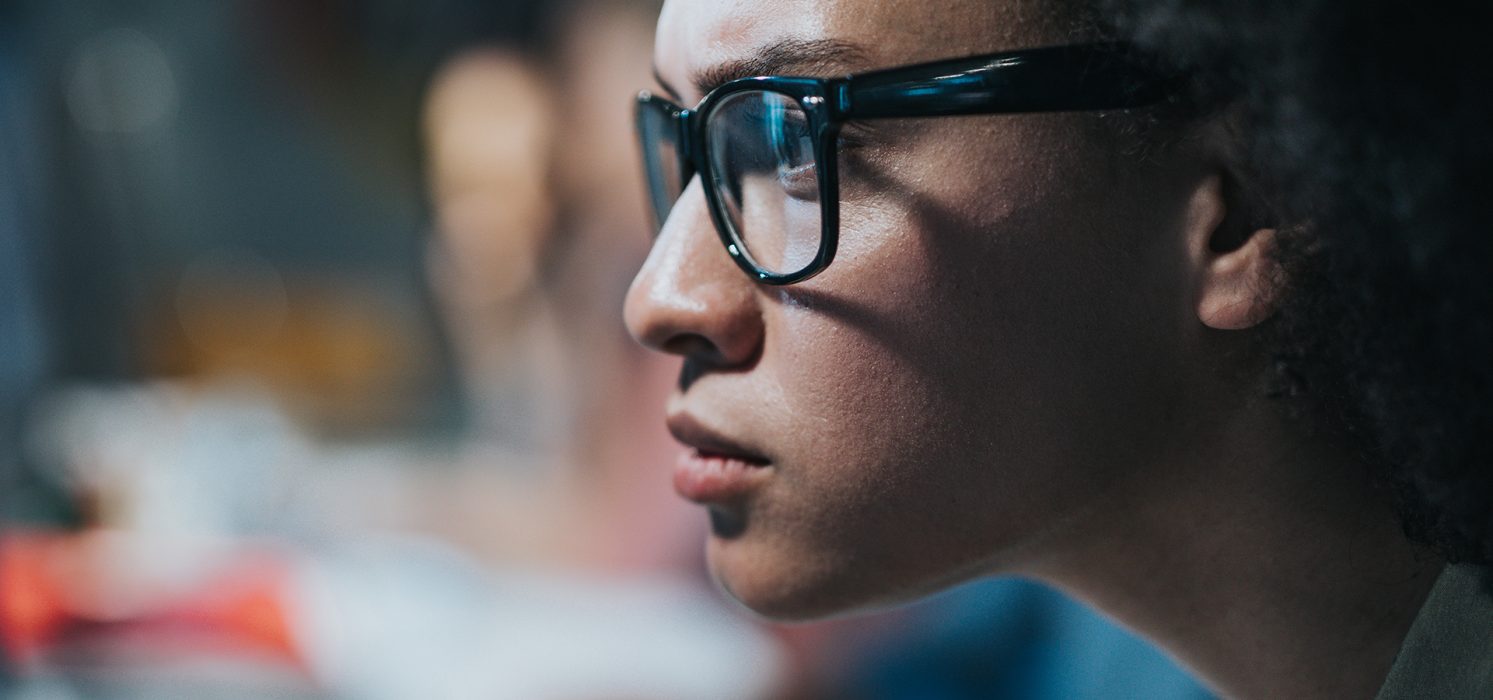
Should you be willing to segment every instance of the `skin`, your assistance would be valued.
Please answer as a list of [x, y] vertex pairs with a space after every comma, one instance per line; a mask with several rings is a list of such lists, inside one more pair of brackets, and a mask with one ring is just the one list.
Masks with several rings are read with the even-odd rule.
[[[712, 573], [732, 596], [765, 616], [799, 619], [893, 604], [981, 575], [1014, 574], [1039, 578], [1085, 599], [1163, 645], [1226, 695], [1240, 697], [1372, 697], [1441, 564], [1404, 541], [1388, 504], [1327, 431], [1309, 432], [1262, 395], [1269, 358], [1253, 331], [1269, 319], [1278, 292], [1268, 250], [1274, 232], [1244, 225], [1258, 218], [1238, 196], [1228, 129], [1205, 123], [1145, 160], [1134, 157], [1108, 121], [1090, 113], [879, 121], [854, 154], [856, 179], [842, 195], [841, 246], [833, 265], [811, 280], [786, 288], [758, 286], [732, 264], [714, 233], [697, 179], [677, 203], [626, 300], [626, 323], [641, 343], [684, 358], [683, 376], [668, 408], [671, 423], [692, 422], [767, 461], [748, 496], [710, 506], [738, 527], [718, 530], [707, 546]], [[922, 3], [817, 0], [693, 0], [667, 3], [660, 20], [654, 63], [665, 91], [691, 107], [704, 95], [696, 79], [786, 40], [831, 40], [854, 47], [845, 56], [780, 67], [779, 74], [824, 75], [1076, 40], [1051, 3], [958, 1], [930, 13]]]

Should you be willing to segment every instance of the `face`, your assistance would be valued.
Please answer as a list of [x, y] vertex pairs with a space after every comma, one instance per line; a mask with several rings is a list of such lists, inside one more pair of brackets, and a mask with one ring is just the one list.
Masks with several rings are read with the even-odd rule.
[[483, 315], [529, 288], [534, 282], [540, 254], [553, 219], [551, 194], [546, 187], [545, 173], [552, 138], [549, 96], [534, 69], [511, 55], [481, 49], [459, 56], [443, 67], [426, 99], [424, 121], [431, 198], [436, 214], [436, 233], [446, 252], [435, 277], [443, 297], [459, 311]]
[[[1096, 114], [1043, 114], [897, 120], [866, 125], [842, 177], [840, 247], [835, 261], [819, 276], [787, 288], [758, 285], [733, 265], [713, 229], [697, 178], [675, 206], [627, 298], [626, 321], [640, 342], [683, 358], [682, 376], [668, 409], [669, 425], [687, 446], [674, 477], [679, 491], [708, 507], [715, 527], [707, 548], [711, 567], [721, 586], [746, 605], [770, 617], [803, 618], [900, 601], [984, 573], [1019, 570], [1100, 528], [1144, 481], [1176, 413], [1185, 410], [1192, 325], [1184, 248], [1177, 234], [1190, 181], [1164, 155], [1141, 163]], [[666, 92], [691, 107], [704, 95], [697, 79], [787, 40], [831, 40], [849, 50], [780, 71], [821, 76], [1075, 40], [1050, 4], [960, 0], [929, 13], [924, 3], [841, 0], [684, 0], [667, 3], [660, 21], [654, 61]]]

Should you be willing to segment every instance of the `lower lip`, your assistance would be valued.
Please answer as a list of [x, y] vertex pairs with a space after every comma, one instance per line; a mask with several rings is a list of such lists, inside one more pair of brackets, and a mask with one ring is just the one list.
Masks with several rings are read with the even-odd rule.
[[701, 452], [697, 450], [689, 450], [681, 454], [674, 471], [674, 486], [679, 495], [688, 500], [698, 503], [722, 503], [742, 498], [757, 488], [768, 475], [767, 465], [763, 463]]

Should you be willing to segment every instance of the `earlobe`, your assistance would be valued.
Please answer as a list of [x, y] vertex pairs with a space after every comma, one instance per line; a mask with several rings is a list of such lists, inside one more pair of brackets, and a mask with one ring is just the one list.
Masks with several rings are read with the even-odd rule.
[[1213, 255], [1202, 272], [1197, 308], [1198, 317], [1206, 326], [1219, 330], [1241, 330], [1253, 327], [1267, 320], [1274, 312], [1277, 306], [1279, 288], [1278, 265], [1273, 254], [1276, 229], [1258, 229], [1251, 232], [1243, 244], [1233, 250]]
[[1243, 202], [1231, 201], [1222, 175], [1214, 175], [1205, 179], [1194, 193], [1187, 219], [1189, 245], [1197, 280], [1196, 314], [1203, 324], [1216, 330], [1242, 330], [1256, 326], [1269, 318], [1277, 307], [1280, 285], [1278, 264], [1274, 255], [1276, 229], [1252, 225]]

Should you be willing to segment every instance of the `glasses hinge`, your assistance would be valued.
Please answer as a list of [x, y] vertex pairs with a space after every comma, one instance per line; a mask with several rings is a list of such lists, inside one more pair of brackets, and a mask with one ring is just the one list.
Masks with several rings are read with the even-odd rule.
[[683, 162], [692, 162], [694, 158], [693, 149], [693, 141], [691, 134], [695, 112], [689, 109], [680, 109], [674, 121], [678, 132], [676, 141], [679, 155]]

